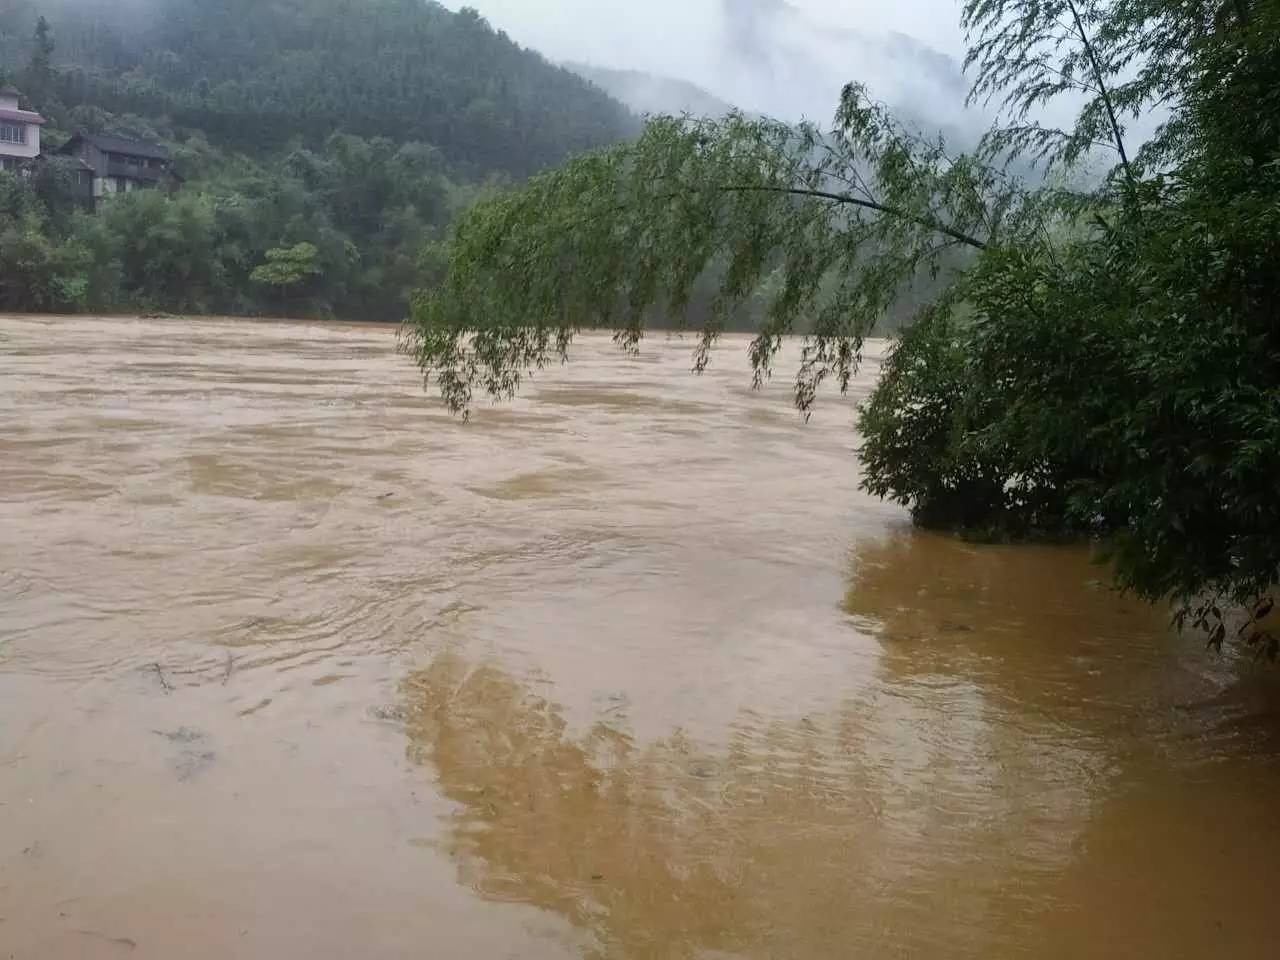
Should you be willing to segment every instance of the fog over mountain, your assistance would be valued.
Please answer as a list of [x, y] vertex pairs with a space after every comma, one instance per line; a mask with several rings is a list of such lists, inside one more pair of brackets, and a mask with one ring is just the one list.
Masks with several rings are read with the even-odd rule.
[[[490, 21], [553, 59], [686, 81], [701, 87], [715, 98], [749, 110], [789, 119], [830, 120], [842, 86], [851, 79], [865, 83], [873, 95], [927, 126], [973, 129], [986, 122], [976, 111], [966, 111], [963, 103], [968, 84], [959, 65], [963, 49], [958, 26], [959, 4], [937, 0], [912, 0], [889, 6], [862, 0], [823, 3], [818, 0], [655, 0], [641, 5], [604, 0], [470, 0]], [[625, 89], [614, 93], [626, 100]]]
[[642, 115], [668, 114], [719, 117], [731, 112], [737, 106], [717, 97], [701, 87], [689, 81], [635, 70], [616, 69], [568, 60], [564, 66], [590, 81], [636, 113]]

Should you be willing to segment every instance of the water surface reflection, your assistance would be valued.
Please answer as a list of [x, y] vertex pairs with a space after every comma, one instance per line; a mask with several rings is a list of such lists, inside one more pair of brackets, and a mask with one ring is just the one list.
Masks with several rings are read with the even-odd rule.
[[[1258, 774], [1219, 750], [1216, 788], [1172, 809], [1133, 783], [1180, 789], [1205, 782], [1203, 744], [1213, 725], [1175, 710], [1172, 698], [1199, 697], [1228, 681], [1232, 668], [1178, 653], [1157, 613], [1114, 597], [1081, 551], [973, 547], [907, 532], [859, 547], [845, 603], [852, 631], [873, 630], [883, 644], [871, 678], [833, 706], [820, 703], [799, 720], [743, 710], [719, 746], [674, 727], [667, 736], [643, 742], [608, 717], [576, 729], [555, 701], [497, 664], [445, 652], [405, 683], [411, 756], [434, 769], [443, 793], [456, 803], [448, 844], [463, 880], [488, 899], [528, 903], [558, 913], [587, 933], [601, 957], [1071, 956], [1127, 954], [1139, 942], [1145, 955], [1184, 956], [1188, 941], [1260, 947], [1260, 917], [1209, 888], [1223, 861], [1185, 843], [1186, 858], [1161, 857], [1178, 875], [1158, 878], [1117, 852], [1178, 843], [1175, 831], [1220, 789], [1238, 804], [1278, 785], [1273, 768]], [[1123, 889], [1157, 880], [1168, 895], [1118, 911], [1093, 897], [1099, 873]], [[1093, 914], [1108, 917], [1110, 941], [1094, 941]], [[1280, 878], [1273, 858], [1253, 880]], [[1221, 908], [1211, 918], [1202, 905], [1206, 896]], [[1146, 820], [1131, 804], [1150, 806]]]

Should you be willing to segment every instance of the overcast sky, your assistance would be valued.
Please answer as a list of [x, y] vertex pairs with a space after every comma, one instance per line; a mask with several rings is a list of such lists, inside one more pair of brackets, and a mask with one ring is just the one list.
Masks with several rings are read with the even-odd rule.
[[[556, 59], [584, 59], [594, 50], [607, 57], [644, 56], [656, 62], [674, 62], [669, 54], [686, 53], [710, 42], [721, 21], [721, 0], [489, 0], [449, 1], [445, 4], [455, 9], [465, 5], [479, 9], [491, 22]], [[872, 34], [896, 31], [913, 36], [930, 46], [954, 55], [963, 53], [959, 0], [791, 0], [791, 4], [815, 20]], [[759, 0], [726, 0], [727, 4], [746, 8]], [[650, 69], [637, 62], [638, 69]]]
[[957, 0], [561, 0], [446, 0], [446, 6], [475, 6], [495, 26], [556, 61], [577, 60], [604, 66], [642, 70], [687, 79], [744, 108], [824, 120], [831, 116], [841, 84], [853, 78], [867, 83], [877, 97], [902, 105], [953, 109], [965, 93], [956, 66], [947, 74], [937, 61], [920, 66], [917, 59], [934, 51], [959, 59], [964, 53]]

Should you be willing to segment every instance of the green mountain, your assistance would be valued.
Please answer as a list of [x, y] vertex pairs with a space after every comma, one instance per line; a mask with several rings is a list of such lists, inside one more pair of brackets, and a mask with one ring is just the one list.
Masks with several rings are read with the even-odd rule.
[[601, 90], [491, 28], [474, 10], [453, 11], [423, 0], [33, 0], [0, 0], [0, 64], [22, 64], [37, 15], [48, 15], [56, 41], [57, 83], [45, 93], [43, 108], [86, 106], [158, 119], [178, 130], [201, 130], [214, 144], [258, 154], [299, 139], [314, 146], [334, 132], [432, 144], [453, 167], [476, 176], [498, 171], [521, 177], [584, 150], [636, 133], [638, 120]]
[[[0, 311], [91, 311], [322, 315], [375, 320], [403, 319], [412, 291], [433, 268], [435, 244], [457, 211], [495, 184], [517, 180], [576, 153], [638, 133], [640, 120], [598, 87], [513, 41], [470, 9], [457, 13], [421, 0], [0, 0], [0, 84], [17, 83], [28, 106], [50, 119], [43, 136], [47, 156], [76, 132], [155, 141], [172, 155], [184, 185], [172, 199], [153, 189], [101, 198], [88, 214], [73, 195], [84, 174], [69, 158], [46, 159], [29, 179], [0, 172]], [[34, 33], [40, 15], [49, 18], [52, 57], [39, 55]]]

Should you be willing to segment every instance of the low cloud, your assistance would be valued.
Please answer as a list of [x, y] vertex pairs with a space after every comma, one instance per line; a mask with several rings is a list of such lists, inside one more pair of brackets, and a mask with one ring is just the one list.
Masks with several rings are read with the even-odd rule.
[[964, 48], [958, 24], [960, 7], [947, 0], [906, 0], [893, 4], [866, 2], [825, 3], [820, 0], [650, 0], [643, 4], [613, 0], [470, 0], [493, 24], [555, 60], [574, 60], [619, 69], [640, 70], [690, 81], [742, 108], [790, 119], [830, 120], [843, 84], [853, 79], [865, 83], [875, 97], [939, 126], [975, 123], [962, 112], [966, 84], [958, 62]]

